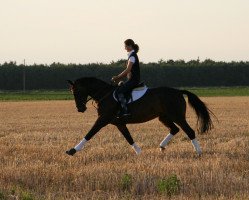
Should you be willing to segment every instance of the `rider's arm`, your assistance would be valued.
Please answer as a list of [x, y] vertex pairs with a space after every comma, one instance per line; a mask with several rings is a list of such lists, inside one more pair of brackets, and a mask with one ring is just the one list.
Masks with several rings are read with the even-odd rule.
[[126, 68], [123, 72], [118, 75], [118, 79], [119, 77], [120, 79], [126, 77], [127, 75], [131, 70], [133, 63], [129, 61], [128, 62], [127, 67]]
[[130, 61], [129, 60], [126, 68], [122, 73], [121, 72], [118, 76], [112, 77], [116, 80], [121, 79], [127, 76], [128, 73], [130, 73], [133, 63]]

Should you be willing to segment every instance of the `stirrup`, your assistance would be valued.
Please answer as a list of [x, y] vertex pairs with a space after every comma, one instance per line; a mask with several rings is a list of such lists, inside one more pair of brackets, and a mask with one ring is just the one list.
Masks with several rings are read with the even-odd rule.
[[126, 113], [121, 110], [120, 110], [117, 115], [117, 118], [119, 118], [131, 116], [131, 113], [128, 112]]
[[131, 116], [131, 113], [127, 112], [129, 113], [123, 113], [122, 116], [123, 117]]

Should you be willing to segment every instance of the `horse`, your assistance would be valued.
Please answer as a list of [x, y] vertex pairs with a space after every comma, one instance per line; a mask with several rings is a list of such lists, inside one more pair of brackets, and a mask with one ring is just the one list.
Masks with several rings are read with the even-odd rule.
[[68, 80], [72, 92], [74, 96], [75, 103], [78, 111], [84, 113], [87, 109], [86, 104], [91, 99], [95, 101], [97, 105], [98, 118], [90, 130], [80, 142], [80, 143], [66, 152], [67, 154], [72, 156], [77, 152], [83, 149], [87, 141], [88, 141], [102, 128], [109, 124], [115, 125], [134, 150], [137, 155], [141, 154], [141, 149], [134, 141], [126, 125], [129, 124], [143, 123], [158, 118], [161, 123], [169, 129], [170, 133], [164, 138], [160, 144], [160, 150], [164, 151], [169, 141], [180, 131], [179, 127], [186, 133], [192, 144], [198, 156], [202, 155], [202, 151], [195, 135], [195, 132], [186, 121], [186, 102], [184, 96], [185, 94], [188, 98], [188, 102], [195, 112], [197, 116], [198, 132], [203, 133], [210, 131], [213, 127], [211, 116], [212, 113], [205, 103], [200, 100], [196, 95], [186, 90], [182, 90], [168, 87], [164, 87], [148, 88], [144, 96], [139, 99], [128, 104], [128, 108], [131, 114], [131, 116], [120, 118], [116, 117], [120, 108], [118, 103], [115, 99], [113, 94], [117, 87], [94, 77], [83, 77], [76, 80], [75, 82]]

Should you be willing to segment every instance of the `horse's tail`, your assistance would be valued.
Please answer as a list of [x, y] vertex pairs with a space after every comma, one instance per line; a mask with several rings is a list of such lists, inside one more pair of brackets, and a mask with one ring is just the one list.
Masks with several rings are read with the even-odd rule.
[[197, 122], [199, 126], [199, 127], [198, 131], [202, 133], [203, 133], [207, 132], [213, 128], [213, 125], [212, 120], [210, 116], [212, 113], [205, 104], [205, 103], [200, 100], [196, 95], [190, 92], [185, 90], [181, 90], [182, 93], [187, 95], [188, 97], [188, 101], [192, 108], [194, 109], [198, 119]]

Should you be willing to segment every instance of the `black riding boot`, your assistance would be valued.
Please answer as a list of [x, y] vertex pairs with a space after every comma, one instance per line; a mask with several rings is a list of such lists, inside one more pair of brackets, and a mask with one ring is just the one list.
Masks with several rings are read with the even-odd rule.
[[126, 97], [125, 99], [124, 94], [119, 94], [118, 96], [120, 104], [121, 104], [121, 111], [118, 113], [118, 117], [122, 117], [129, 116], [131, 115], [128, 110], [127, 106]]

